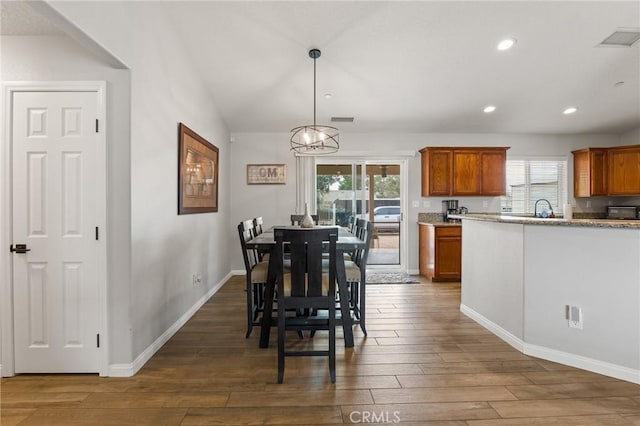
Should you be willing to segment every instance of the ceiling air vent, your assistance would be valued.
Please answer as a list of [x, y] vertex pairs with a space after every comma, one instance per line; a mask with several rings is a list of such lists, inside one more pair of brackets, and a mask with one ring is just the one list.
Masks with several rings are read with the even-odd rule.
[[331, 117], [331, 122], [335, 122], [350, 123], [354, 121], [354, 117]]
[[630, 47], [637, 42], [640, 38], [640, 30], [636, 29], [619, 29], [602, 41], [598, 46], [607, 47]]

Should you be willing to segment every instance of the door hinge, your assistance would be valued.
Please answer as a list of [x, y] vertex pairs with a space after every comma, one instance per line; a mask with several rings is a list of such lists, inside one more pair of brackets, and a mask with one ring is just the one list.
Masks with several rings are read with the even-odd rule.
[[97, 341], [97, 348], [100, 348], [100, 335], [98, 334], [96, 335]]
[[97, 118], [95, 121], [95, 132], [98, 133], [99, 131], [99, 121]]
[[95, 229], [95, 240], [99, 240], [99, 227], [96, 226]]

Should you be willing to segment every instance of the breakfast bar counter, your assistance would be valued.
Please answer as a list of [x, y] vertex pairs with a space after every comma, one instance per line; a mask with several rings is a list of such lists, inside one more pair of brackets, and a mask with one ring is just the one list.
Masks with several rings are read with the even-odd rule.
[[[462, 262], [461, 311], [525, 354], [596, 372], [640, 384], [640, 221], [619, 221], [592, 219], [546, 219], [493, 215], [461, 215], [462, 223]], [[578, 315], [573, 322], [568, 320], [568, 311]]]
[[542, 218], [525, 216], [509, 215], [473, 214], [465, 215], [453, 215], [452, 218], [480, 221], [531, 225], [554, 226], [588, 227], [605, 228], [623, 228], [640, 229], [640, 220], [614, 220], [591, 218], [570, 219], [558, 218]]

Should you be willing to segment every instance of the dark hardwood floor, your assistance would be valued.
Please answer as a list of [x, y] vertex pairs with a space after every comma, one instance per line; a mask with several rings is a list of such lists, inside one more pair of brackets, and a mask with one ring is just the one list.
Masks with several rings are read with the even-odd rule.
[[[460, 284], [430, 283], [368, 286], [368, 338], [357, 329], [355, 348], [346, 350], [338, 337], [337, 383], [330, 383], [326, 358], [287, 358], [284, 384], [277, 385], [276, 333], [272, 333], [270, 349], [258, 349], [259, 329], [245, 340], [244, 277], [233, 277], [133, 378], [101, 378], [94, 375], [22, 375], [0, 381], [1, 425], [182, 425], [394, 423], [453, 425], [640, 425], [640, 386], [523, 355], [460, 313]], [[312, 339], [297, 340], [294, 332], [291, 340], [297, 346], [326, 344], [326, 334], [319, 333]]]

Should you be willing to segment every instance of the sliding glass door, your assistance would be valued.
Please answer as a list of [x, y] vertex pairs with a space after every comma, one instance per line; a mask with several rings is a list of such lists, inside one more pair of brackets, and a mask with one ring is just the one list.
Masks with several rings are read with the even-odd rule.
[[320, 224], [346, 226], [359, 218], [364, 218], [374, 223], [374, 230], [369, 255], [368, 265], [394, 269], [401, 267], [402, 200], [401, 162], [357, 161], [332, 161], [328, 159], [316, 159], [316, 208]]
[[362, 164], [316, 164], [316, 208], [320, 224], [329, 225], [336, 225], [347, 227], [355, 218], [363, 217], [363, 204], [367, 204], [363, 197]]

